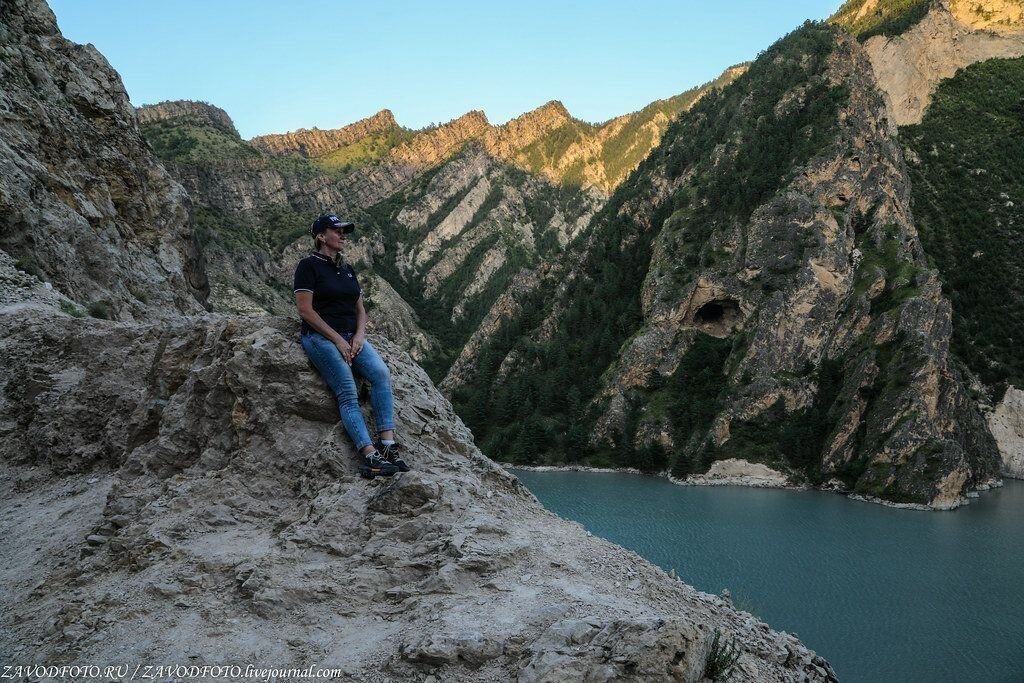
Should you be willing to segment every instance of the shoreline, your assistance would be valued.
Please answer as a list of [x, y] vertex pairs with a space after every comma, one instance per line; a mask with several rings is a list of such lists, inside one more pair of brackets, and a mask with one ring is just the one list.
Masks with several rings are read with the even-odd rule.
[[697, 475], [692, 479], [679, 479], [674, 477], [667, 471], [648, 473], [635, 468], [594, 467], [583, 465], [523, 465], [505, 462], [500, 462], [504, 469], [540, 472], [576, 472], [599, 473], [623, 473], [650, 476], [666, 480], [677, 486], [740, 486], [748, 488], [770, 488], [796, 490], [808, 490], [812, 488], [806, 485], [793, 484], [779, 479], [752, 476], [708, 477], [704, 475]]
[[705, 475], [694, 475], [693, 479], [679, 479], [672, 476], [669, 471], [646, 473], [634, 468], [594, 467], [582, 465], [520, 465], [501, 461], [500, 466], [508, 470], [517, 470], [541, 472], [621, 473], [643, 475], [664, 479], [677, 486], [692, 487], [738, 486], [748, 488], [767, 488], [800, 491], [817, 491], [842, 495], [851, 500], [884, 506], [896, 509], [934, 512], [951, 511], [970, 504], [972, 499], [978, 499], [981, 493], [1004, 487], [1003, 479], [991, 479], [966, 492], [964, 496], [953, 503], [942, 505], [932, 505], [916, 503], [901, 503], [856, 493], [827, 485], [817, 487], [804, 484], [795, 484], [783, 479], [750, 475], [740, 476], [709, 477]]

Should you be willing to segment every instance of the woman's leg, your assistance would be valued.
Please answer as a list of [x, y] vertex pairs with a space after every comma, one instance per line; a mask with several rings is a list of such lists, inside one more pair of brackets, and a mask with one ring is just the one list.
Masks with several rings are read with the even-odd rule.
[[372, 345], [367, 341], [353, 360], [352, 369], [355, 373], [370, 382], [370, 396], [378, 436], [389, 431], [393, 433], [395, 429], [393, 399], [389, 370]]
[[362, 453], [363, 449], [373, 445], [359, 406], [356, 385], [352, 370], [344, 360], [337, 348], [331, 341], [317, 333], [302, 334], [302, 344], [305, 351], [337, 398], [340, 416], [347, 433], [355, 444], [358, 452]]

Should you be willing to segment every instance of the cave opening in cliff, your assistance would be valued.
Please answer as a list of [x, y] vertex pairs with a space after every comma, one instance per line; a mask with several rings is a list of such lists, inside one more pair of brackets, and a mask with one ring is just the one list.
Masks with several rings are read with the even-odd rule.
[[700, 306], [694, 314], [694, 323], [699, 326], [706, 332], [715, 336], [724, 336], [730, 333], [735, 325], [740, 321], [742, 313], [738, 302], [732, 299], [724, 298], [707, 302]]
[[701, 307], [697, 312], [695, 318], [698, 323], [705, 323], [718, 321], [724, 316], [724, 308], [720, 302], [709, 302]]

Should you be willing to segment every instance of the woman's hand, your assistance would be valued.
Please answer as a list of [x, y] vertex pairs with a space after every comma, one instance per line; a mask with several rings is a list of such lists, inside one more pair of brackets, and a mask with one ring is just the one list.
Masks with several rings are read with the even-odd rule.
[[350, 365], [355, 354], [351, 345], [341, 337], [335, 343], [336, 346], [345, 362]]
[[365, 332], [357, 332], [353, 337], [352, 342], [351, 340], [352, 356], [353, 358], [359, 354], [365, 342]]

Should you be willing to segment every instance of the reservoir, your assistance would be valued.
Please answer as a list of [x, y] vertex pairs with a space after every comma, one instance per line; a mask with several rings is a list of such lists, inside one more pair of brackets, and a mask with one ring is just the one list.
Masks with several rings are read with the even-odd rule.
[[737, 608], [751, 612], [775, 629], [793, 633], [832, 664], [841, 681], [951, 681], [1024, 681], [1024, 482], [1012, 480], [953, 512], [928, 512], [894, 509], [822, 492], [726, 487], [681, 487], [659, 478], [620, 473], [514, 471], [515, 475], [551, 510], [675, 573], [699, 590], [716, 594], [727, 588]]

